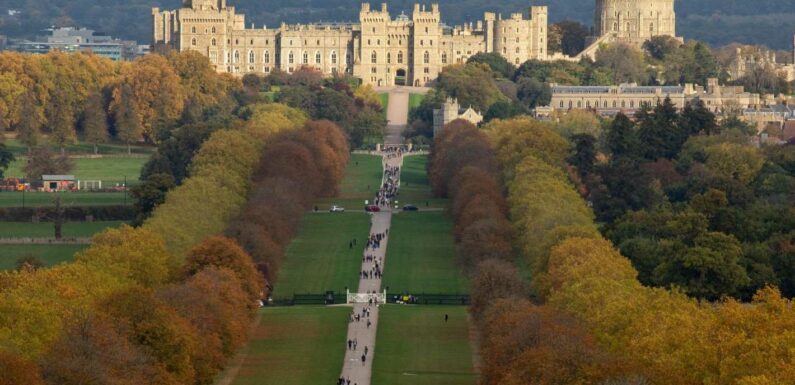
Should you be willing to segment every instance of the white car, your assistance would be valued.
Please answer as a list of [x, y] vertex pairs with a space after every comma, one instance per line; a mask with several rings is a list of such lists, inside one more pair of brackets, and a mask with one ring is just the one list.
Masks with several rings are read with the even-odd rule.
[[334, 213], [341, 213], [345, 212], [345, 208], [334, 205], [329, 210], [329, 212]]

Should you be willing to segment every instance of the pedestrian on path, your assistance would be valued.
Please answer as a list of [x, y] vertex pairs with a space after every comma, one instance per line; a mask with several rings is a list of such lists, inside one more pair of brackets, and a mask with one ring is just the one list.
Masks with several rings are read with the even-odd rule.
[[446, 324], [448, 322], [448, 318], [449, 318], [448, 314], [445, 314], [444, 319]]
[[366, 356], [364, 353], [361, 357], [362, 365], [363, 367], [365, 364], [366, 360]]

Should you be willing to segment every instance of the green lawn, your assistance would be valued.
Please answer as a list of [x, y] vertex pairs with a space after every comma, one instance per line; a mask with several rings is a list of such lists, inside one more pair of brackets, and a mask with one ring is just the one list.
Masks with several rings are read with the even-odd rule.
[[413, 110], [415, 108], [419, 107], [426, 95], [422, 94], [413, 94], [413, 93], [409, 95], [409, 111]]
[[443, 212], [420, 212], [401, 213], [393, 216], [389, 237], [383, 284], [390, 293], [431, 294], [469, 294], [469, 283], [456, 261], [452, 224]]
[[389, 93], [381, 93], [379, 94], [378, 94], [380, 98], [382, 108], [384, 112], [384, 116], [386, 117], [386, 111], [388, 110], [389, 100]]
[[49, 267], [62, 262], [71, 261], [75, 253], [88, 247], [88, 245], [0, 245], [0, 270], [7, 270], [14, 269], [16, 260], [20, 257], [27, 255], [33, 255], [45, 263]]
[[262, 318], [246, 349], [247, 355], [232, 385], [307, 385], [334, 384], [339, 376], [344, 359], [348, 319], [350, 309], [346, 307], [297, 307], [268, 308], [262, 309]]
[[[52, 223], [29, 223], [7, 222], [0, 222], [0, 238], [21, 238], [25, 237], [40, 238], [52, 238], [54, 235], [54, 227]], [[124, 222], [114, 221], [108, 221], [106, 222], [80, 222], [66, 223], [63, 227], [63, 236], [66, 238], [73, 238], [90, 237], [103, 230], [110, 227], [119, 227]]]
[[[62, 205], [69, 206], [82, 206], [115, 205], [132, 204], [132, 199], [128, 193], [118, 192], [63, 192], [58, 193], [61, 197]], [[24, 207], [46, 207], [53, 206], [53, 199], [57, 193], [33, 192], [0, 192], [0, 207], [22, 207], [24, 202]]]
[[[478, 377], [474, 369], [468, 331], [467, 313], [465, 307], [453, 306], [422, 306], [386, 305], [381, 307], [373, 367], [372, 383], [379, 385], [475, 385]], [[444, 314], [450, 315], [449, 321], [444, 323]]]
[[[293, 294], [321, 294], [328, 290], [332, 290], [343, 293], [346, 286], [354, 291], [358, 288], [358, 274], [360, 270], [364, 242], [369, 232], [370, 222], [369, 216], [363, 213], [312, 213], [305, 215], [300, 233], [291, 243], [287, 250], [285, 260], [275, 284], [274, 298], [292, 298]], [[350, 241], [357, 238], [357, 245], [350, 249]]]
[[[101, 180], [104, 187], [112, 187], [118, 184], [123, 184], [126, 178], [128, 185], [132, 185], [137, 184], [141, 169], [148, 159], [144, 157], [133, 158], [115, 157], [108, 157], [106, 158], [85, 158], [73, 159], [75, 167], [69, 174], [74, 176], [79, 180]], [[8, 170], [4, 173], [6, 177], [15, 177], [20, 178], [24, 177], [23, 169], [26, 160], [23, 158], [19, 158], [11, 164]]]
[[[127, 146], [123, 144], [113, 143], [103, 144], [98, 146], [98, 154], [127, 154]], [[66, 151], [70, 154], [87, 154], [94, 155], [94, 150], [93, 145], [85, 142], [78, 142], [78, 144], [66, 146]], [[26, 154], [28, 150], [27, 147], [16, 139], [9, 139], [4, 142], [9, 150], [17, 156]], [[157, 149], [153, 146], [132, 146], [130, 151], [134, 154], [153, 154]], [[52, 151], [61, 151], [55, 146], [51, 146]]]
[[433, 197], [427, 174], [426, 167], [428, 160], [428, 156], [422, 155], [420, 156], [411, 156], [405, 157], [401, 172], [401, 185], [398, 200], [401, 205], [406, 204], [415, 204], [421, 209], [425, 207], [438, 208], [446, 208], [447, 200]]
[[352, 154], [351, 158], [346, 171], [346, 175], [341, 184], [340, 189], [340, 194], [334, 198], [328, 198], [320, 200], [317, 205], [320, 210], [326, 210], [333, 205], [338, 205], [351, 210], [355, 209], [360, 210], [364, 209], [364, 200], [372, 200], [381, 182], [382, 170], [382, 158], [378, 156], [362, 154]]

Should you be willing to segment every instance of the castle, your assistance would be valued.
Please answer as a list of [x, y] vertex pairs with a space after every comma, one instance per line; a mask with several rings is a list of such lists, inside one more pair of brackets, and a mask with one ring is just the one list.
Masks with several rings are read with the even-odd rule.
[[449, 27], [442, 23], [438, 5], [434, 4], [427, 8], [416, 3], [410, 17], [404, 14], [392, 18], [385, 3], [378, 9], [373, 9], [366, 3], [361, 6], [358, 24], [283, 24], [278, 28], [246, 28], [244, 15], [236, 13], [234, 7], [227, 5], [226, 0], [184, 0], [183, 8], [173, 11], [162, 11], [155, 7], [152, 12], [154, 40], [155, 45], [164, 45], [180, 51], [195, 50], [207, 56], [217, 71], [243, 75], [248, 73], [267, 74], [278, 69], [290, 73], [304, 66], [313, 67], [328, 75], [345, 73], [362, 79], [363, 83], [378, 86], [405, 85], [424, 86], [435, 80], [444, 66], [456, 63], [465, 63], [469, 57], [482, 52], [497, 52], [516, 66], [530, 59], [546, 60], [548, 56], [547, 47], [547, 6], [531, 6], [528, 19], [518, 12], [505, 19], [494, 13], [485, 13], [483, 20], [455, 27]]
[[656, 36], [670, 36], [682, 40], [676, 36], [676, 18], [674, 6], [675, 0], [596, 0], [594, 19], [594, 35], [590, 44], [574, 59], [589, 58], [594, 59], [597, 51], [604, 44], [619, 42], [630, 44], [640, 48], [643, 43]]
[[674, 0], [596, 0], [595, 17], [595, 35], [588, 47], [575, 58], [547, 52], [548, 10], [546, 6], [531, 6], [528, 19], [521, 13], [514, 13], [508, 18], [487, 11], [481, 21], [453, 27], [443, 25], [438, 4], [432, 4], [429, 9], [416, 3], [410, 16], [401, 14], [393, 18], [385, 4], [374, 10], [367, 2], [361, 5], [358, 23], [283, 24], [277, 28], [246, 28], [244, 14], [239, 14], [224, 0], [184, 0], [182, 9], [171, 11], [152, 10], [154, 43], [182, 51], [194, 50], [206, 55], [217, 71], [241, 75], [249, 73], [266, 74], [276, 70], [291, 73], [302, 67], [313, 67], [329, 76], [336, 73], [352, 75], [373, 86], [407, 85], [425, 86], [436, 79], [444, 66], [466, 62], [468, 58], [478, 53], [498, 53], [515, 66], [532, 59], [544, 60], [593, 58], [601, 45], [618, 41], [639, 46], [652, 37], [662, 35], [676, 37]]

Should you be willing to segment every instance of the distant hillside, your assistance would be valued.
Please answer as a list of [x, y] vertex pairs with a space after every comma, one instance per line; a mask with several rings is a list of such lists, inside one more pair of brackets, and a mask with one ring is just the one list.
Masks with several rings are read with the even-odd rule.
[[[100, 30], [125, 38], [134, 38], [145, 44], [151, 37], [150, 8], [154, 6], [170, 9], [180, 6], [181, 0], [0, 0], [0, 33], [12, 36], [33, 36], [38, 31], [51, 25], [67, 25], [71, 23]], [[679, 32], [687, 38], [703, 40], [713, 45], [723, 45], [733, 42], [752, 44], [765, 44], [778, 49], [790, 49], [792, 42], [792, 33], [795, 29], [795, 0], [679, 0], [677, 6]], [[360, 0], [228, 0], [247, 15], [247, 24], [278, 26], [281, 22], [352, 21], [357, 19]], [[550, 5], [551, 22], [572, 18], [590, 25], [593, 21], [593, 0], [505, 0], [497, 2], [478, 0], [439, 0], [444, 21], [450, 24], [481, 19], [483, 11], [494, 10], [505, 14], [524, 10], [532, 3]], [[387, 1], [394, 15], [402, 11], [410, 12], [414, 0]], [[8, 16], [6, 9], [22, 10], [21, 16]]]

